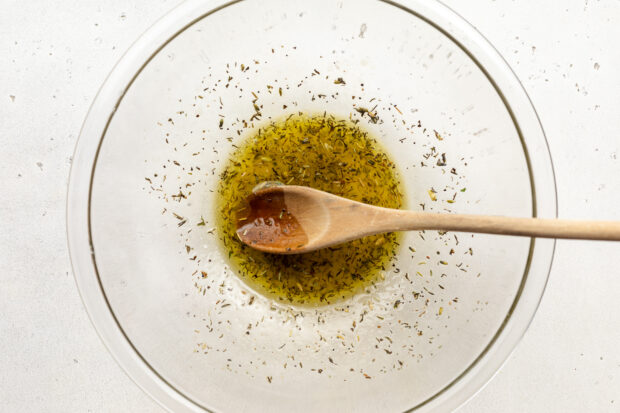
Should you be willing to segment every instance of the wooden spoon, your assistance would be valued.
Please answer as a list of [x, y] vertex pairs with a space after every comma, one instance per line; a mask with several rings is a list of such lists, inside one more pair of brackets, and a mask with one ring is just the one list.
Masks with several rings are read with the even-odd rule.
[[498, 216], [429, 213], [383, 208], [354, 201], [308, 187], [267, 183], [257, 186], [248, 200], [248, 206], [237, 215], [237, 234], [241, 241], [254, 248], [266, 252], [280, 254], [290, 254], [305, 253], [378, 233], [411, 230], [437, 230], [553, 238], [612, 240], [620, 240], [620, 222], [606, 221], [578, 221], [551, 219], [502, 217]]

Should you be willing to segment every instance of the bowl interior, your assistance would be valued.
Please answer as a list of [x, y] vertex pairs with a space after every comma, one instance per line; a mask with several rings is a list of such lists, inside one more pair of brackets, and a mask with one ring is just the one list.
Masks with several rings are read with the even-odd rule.
[[428, 231], [407, 233], [391, 267], [384, 269], [385, 280], [351, 300], [325, 307], [301, 308], [279, 305], [253, 292], [230, 269], [215, 228], [214, 193], [222, 166], [235, 146], [271, 120], [297, 113], [326, 113], [360, 122], [387, 150], [400, 169], [409, 208], [418, 210], [522, 216], [533, 215], [533, 190], [524, 147], [515, 124], [498, 91], [472, 58], [446, 35], [420, 17], [388, 3], [368, 0], [314, 1], [239, 1], [202, 17], [175, 36], [143, 66], [120, 101], [105, 131], [93, 171], [89, 220], [97, 275], [110, 307], [128, 340], [148, 365], [173, 388], [200, 407], [217, 411], [264, 407], [274, 411], [318, 410], [341, 411], [405, 410], [419, 406], [440, 393], [474, 364], [502, 327], [523, 283], [530, 253], [531, 239]]

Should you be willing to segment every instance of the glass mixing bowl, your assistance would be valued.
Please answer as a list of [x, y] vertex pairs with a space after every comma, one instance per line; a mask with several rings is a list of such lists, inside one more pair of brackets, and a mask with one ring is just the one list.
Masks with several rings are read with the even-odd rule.
[[440, 3], [410, 0], [399, 2], [368, 0], [317, 1], [279, 0], [215, 1], [186, 2], [171, 12], [135, 43], [110, 74], [89, 111], [75, 152], [68, 194], [68, 238], [76, 280], [88, 313], [107, 347], [135, 382], [165, 407], [174, 411], [362, 411], [447, 410], [456, 408], [483, 386], [506, 359], [530, 323], [542, 295], [553, 256], [554, 240], [432, 232], [405, 233], [393, 264], [381, 274], [382, 282], [348, 300], [323, 307], [303, 308], [275, 303], [255, 292], [235, 275], [219, 242], [214, 220], [214, 193], [222, 166], [235, 146], [270, 120], [296, 113], [326, 113], [358, 122], [382, 143], [400, 169], [409, 209], [519, 216], [556, 217], [556, 197], [552, 165], [542, 128], [526, 93], [503, 59], [472, 27]]

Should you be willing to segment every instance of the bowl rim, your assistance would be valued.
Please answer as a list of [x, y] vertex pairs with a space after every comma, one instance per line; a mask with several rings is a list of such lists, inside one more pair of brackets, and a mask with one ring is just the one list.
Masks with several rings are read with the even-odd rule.
[[[229, 6], [246, 0], [195, 0], [180, 4], [155, 23], [131, 46], [114, 67], [99, 90], [83, 123], [73, 156], [67, 195], [67, 236], [74, 277], [85, 308], [93, 325], [107, 349], [133, 381], [164, 408], [177, 412], [199, 412], [210, 409], [183, 394], [155, 370], [133, 345], [123, 330], [107, 299], [97, 269], [90, 228], [90, 197], [98, 153], [109, 124], [125, 93], [143, 69], [157, 53], [178, 35], [195, 23]], [[557, 192], [554, 169], [548, 143], [538, 116], [529, 97], [510, 66], [484, 36], [458, 14], [438, 1], [418, 0], [375, 0], [398, 8], [421, 19], [445, 35], [467, 54], [492, 84], [508, 111], [520, 137], [529, 172], [532, 191], [532, 215], [553, 218], [557, 217]], [[543, 295], [552, 265], [556, 240], [531, 238], [528, 260], [521, 283], [512, 305], [499, 329], [479, 356], [462, 372], [442, 389], [420, 404], [411, 407], [409, 411], [438, 411], [453, 410], [474, 396], [496, 373], [512, 352], [531, 323]]]

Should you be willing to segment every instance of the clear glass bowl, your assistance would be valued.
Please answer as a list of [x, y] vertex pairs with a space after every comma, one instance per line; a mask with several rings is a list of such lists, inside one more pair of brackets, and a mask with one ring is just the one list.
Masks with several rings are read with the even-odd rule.
[[[529, 99], [509, 67], [480, 34], [441, 3], [424, 1], [314, 0], [221, 1], [185, 2], [156, 24], [122, 58], [101, 89], [85, 121], [73, 161], [68, 198], [68, 236], [76, 280], [90, 317], [109, 350], [138, 385], [172, 411], [360, 411], [447, 410], [456, 408], [484, 385], [508, 356], [530, 323], [545, 287], [555, 245], [553, 240], [433, 232], [406, 234], [393, 266], [385, 270], [383, 282], [350, 300], [326, 307], [300, 308], [276, 304], [254, 292], [231, 271], [214, 229], [213, 193], [221, 167], [236, 144], [270, 119], [301, 111], [357, 119], [386, 147], [400, 169], [410, 209], [520, 216], [556, 217], [556, 197], [552, 165], [544, 134]], [[258, 104], [262, 116], [237, 134], [235, 119], [249, 118]], [[380, 118], [376, 124], [359, 108], [367, 108]]]

